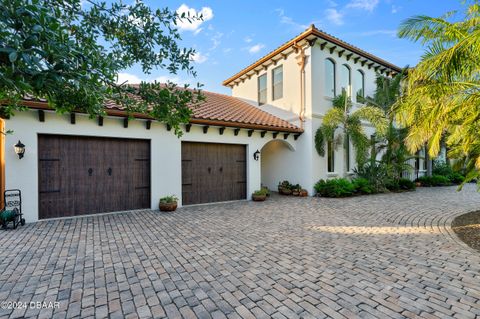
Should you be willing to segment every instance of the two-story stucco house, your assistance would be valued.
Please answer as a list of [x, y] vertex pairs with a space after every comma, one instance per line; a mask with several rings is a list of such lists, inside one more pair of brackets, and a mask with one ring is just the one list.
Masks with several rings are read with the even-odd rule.
[[[391, 75], [400, 72], [400, 68], [373, 55], [318, 30], [313, 26], [225, 81], [224, 84], [232, 89], [232, 96], [205, 92], [206, 102], [194, 109], [190, 123], [183, 126], [184, 134], [178, 139], [165, 124], [157, 122], [143, 114], [134, 114], [134, 121], [129, 121], [124, 111], [112, 101], [105, 105], [107, 115], [93, 120], [80, 112], [60, 115], [51, 110], [46, 101], [25, 99], [24, 103], [28, 109], [0, 122], [0, 129], [13, 130], [11, 135], [0, 134], [0, 189], [21, 189], [23, 196], [23, 211], [27, 222], [43, 219], [158, 207], [158, 201], [163, 195], [177, 195], [182, 205], [249, 199], [251, 193], [263, 185], [275, 190], [279, 181], [284, 180], [300, 184], [312, 194], [314, 185], [319, 179], [342, 176], [354, 167], [354, 150], [350, 150], [350, 167], [343, 167], [343, 148], [329, 149], [325, 157], [318, 156], [314, 146], [314, 135], [331, 103], [332, 98], [343, 89], [349, 90], [355, 103], [357, 94], [364, 96], [374, 94], [376, 73]], [[25, 147], [25, 154], [20, 158], [12, 147], [20, 141]], [[374, 130], [366, 125], [366, 130], [370, 135]]]
[[[332, 98], [346, 90], [351, 97], [355, 107], [362, 107], [357, 101], [357, 96], [372, 96], [375, 90], [376, 73], [391, 76], [401, 71], [399, 67], [377, 57], [317, 29], [313, 26], [223, 82], [224, 86], [231, 87], [233, 96], [244, 100], [264, 110], [296, 125], [305, 131], [294, 148], [280, 140], [267, 145], [262, 149], [261, 176], [262, 184], [273, 189], [280, 180], [288, 180], [294, 183], [299, 183], [311, 192], [315, 183], [320, 179], [342, 177], [354, 168], [354, 150], [351, 144], [348, 150], [346, 168], [344, 162], [344, 147], [335, 149], [328, 144], [325, 157], [319, 156], [314, 147], [314, 139], [315, 133], [322, 123], [322, 118], [328, 109], [332, 107]], [[365, 132], [370, 135], [374, 133], [374, 129], [365, 124]]]

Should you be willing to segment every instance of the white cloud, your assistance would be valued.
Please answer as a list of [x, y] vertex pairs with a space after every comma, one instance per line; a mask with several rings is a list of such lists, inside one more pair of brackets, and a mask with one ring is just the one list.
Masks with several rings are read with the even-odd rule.
[[132, 84], [137, 84], [141, 82], [143, 80], [136, 75], [124, 72], [120, 72], [122, 73], [118, 73], [117, 79], [117, 83], [121, 84], [127, 82], [125, 83]]
[[211, 38], [212, 43], [212, 47], [209, 50], [211, 51], [215, 49], [221, 44], [221, 40], [223, 36], [223, 33], [220, 32], [216, 32]]
[[280, 9], [275, 9], [280, 19], [280, 22], [283, 24], [291, 26], [295, 29], [302, 30], [304, 30], [308, 28], [308, 25], [302, 24], [295, 21], [290, 17], [285, 15], [285, 13], [283, 9], [279, 8]]
[[340, 12], [333, 8], [330, 8], [325, 10], [327, 20], [336, 25], [343, 25], [344, 21], [343, 20], [343, 13]]
[[390, 30], [384, 29], [386, 30], [374, 30], [370, 31], [360, 32], [359, 35], [364, 36], [369, 36], [382, 35], [386, 35], [394, 37], [396, 37], [397, 31], [395, 30]]
[[349, 3], [347, 4], [347, 8], [352, 8], [365, 10], [371, 12], [373, 11], [378, 4], [379, 2], [379, 0], [353, 0]]
[[248, 48], [249, 53], [252, 54], [258, 53], [259, 51], [265, 47], [265, 45], [260, 43], [255, 45], [254, 45]]
[[[182, 4], [176, 11], [180, 17], [185, 12], [185, 18], [177, 18], [176, 23], [177, 27], [182, 31], [192, 31], [197, 35], [202, 29], [200, 27], [203, 23], [212, 19], [214, 15], [213, 14], [213, 10], [209, 7], [203, 7], [198, 11], [194, 8], [189, 8], [186, 4]], [[194, 18], [201, 15], [203, 19]], [[193, 18], [193, 19], [188, 20], [189, 17]]]
[[249, 36], [247, 36], [244, 38], [244, 42], [249, 43], [250, 43], [254, 40]]
[[203, 53], [196, 51], [192, 56], [192, 61], [198, 64], [201, 64], [207, 61], [208, 57], [207, 55], [201, 54]]
[[401, 8], [402, 7], [398, 6], [392, 5], [391, 8], [391, 13], [394, 14], [398, 12]]

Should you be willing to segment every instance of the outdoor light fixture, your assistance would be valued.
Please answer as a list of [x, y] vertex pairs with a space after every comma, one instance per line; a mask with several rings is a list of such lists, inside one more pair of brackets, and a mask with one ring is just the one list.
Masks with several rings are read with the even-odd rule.
[[258, 149], [253, 155], [254, 160], [258, 161], [259, 160], [260, 152]]
[[19, 140], [17, 144], [14, 145], [14, 149], [16, 154], [18, 155], [19, 159], [22, 159], [24, 157], [25, 149], [25, 145]]

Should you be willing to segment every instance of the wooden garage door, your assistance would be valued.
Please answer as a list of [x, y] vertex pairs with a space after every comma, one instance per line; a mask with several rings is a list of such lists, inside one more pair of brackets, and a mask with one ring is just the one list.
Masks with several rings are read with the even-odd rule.
[[246, 199], [246, 145], [182, 142], [182, 200], [183, 205], [234, 200]]
[[137, 209], [150, 207], [150, 141], [145, 140], [48, 135], [38, 135], [39, 184], [39, 219]]

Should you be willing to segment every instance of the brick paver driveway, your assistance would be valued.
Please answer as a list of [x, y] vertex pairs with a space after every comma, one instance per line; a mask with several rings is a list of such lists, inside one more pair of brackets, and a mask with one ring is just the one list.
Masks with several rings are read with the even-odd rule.
[[[416, 192], [340, 199], [278, 197], [263, 203], [244, 202], [184, 208], [170, 214], [148, 211], [34, 223], [13, 231], [0, 231], [0, 301], [27, 302], [27, 309], [1, 309], [1, 316], [22, 317], [100, 317], [243, 318], [402, 317], [446, 317], [473, 318], [480, 315], [480, 255], [458, 241], [448, 226], [454, 216], [480, 208], [480, 196], [471, 185], [458, 194], [453, 188], [420, 189]], [[51, 310], [48, 303], [57, 301], [60, 307]], [[46, 302], [43, 309], [36, 309], [35, 302]]]

